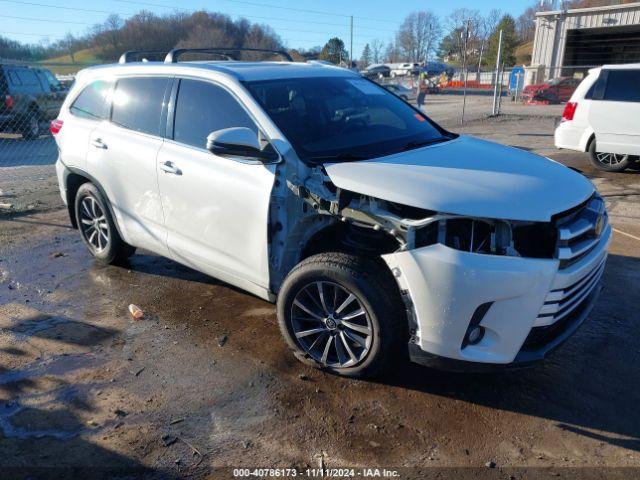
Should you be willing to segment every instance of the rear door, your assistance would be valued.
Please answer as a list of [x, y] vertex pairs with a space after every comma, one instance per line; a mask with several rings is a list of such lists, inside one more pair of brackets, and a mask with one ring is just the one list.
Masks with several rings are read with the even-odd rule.
[[598, 151], [610, 153], [640, 155], [640, 70], [624, 69], [603, 69], [594, 90], [589, 115], [589, 120], [595, 132]]
[[156, 163], [158, 152], [163, 142], [165, 95], [169, 95], [172, 79], [168, 77], [137, 76], [118, 78], [112, 95], [110, 122], [102, 122], [90, 135], [87, 159], [87, 169], [102, 186], [110, 201], [120, 229], [127, 242], [138, 247], [146, 248], [162, 255], [168, 255], [162, 208], [158, 189]]

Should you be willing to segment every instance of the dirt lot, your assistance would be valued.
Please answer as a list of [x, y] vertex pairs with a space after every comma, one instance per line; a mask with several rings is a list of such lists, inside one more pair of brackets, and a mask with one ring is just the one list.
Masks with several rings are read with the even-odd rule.
[[[53, 189], [52, 167], [16, 167], [0, 169], [0, 188], [16, 202], [40, 201], [33, 212], [0, 215], [0, 477], [23, 478], [30, 472], [37, 478], [112, 478], [230, 478], [232, 467], [398, 467], [406, 478], [548, 478], [630, 478], [640, 476], [640, 348], [636, 339], [640, 333], [640, 174], [603, 174], [590, 168], [584, 155], [554, 151], [552, 144], [554, 117], [534, 115], [470, 121], [464, 132], [539, 152], [585, 172], [606, 198], [615, 232], [605, 276], [606, 288], [589, 321], [551, 359], [533, 369], [486, 375], [450, 374], [411, 365], [378, 382], [346, 380], [304, 367], [285, 351], [271, 305], [165, 259], [140, 251], [127, 268], [98, 266], [90, 260]], [[432, 116], [456, 131], [457, 119], [432, 102]], [[131, 302], [147, 311], [146, 319], [133, 322], [126, 310]]]

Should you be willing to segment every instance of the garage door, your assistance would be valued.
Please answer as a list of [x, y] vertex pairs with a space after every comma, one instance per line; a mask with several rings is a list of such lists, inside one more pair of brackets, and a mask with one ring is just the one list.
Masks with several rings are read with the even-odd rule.
[[596, 66], [607, 64], [636, 63], [640, 61], [640, 25], [627, 26], [568, 30], [563, 63], [564, 66]]

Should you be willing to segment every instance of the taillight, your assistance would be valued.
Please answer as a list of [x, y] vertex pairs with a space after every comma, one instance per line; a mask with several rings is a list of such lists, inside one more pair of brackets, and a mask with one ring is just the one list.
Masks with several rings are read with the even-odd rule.
[[574, 117], [578, 104], [577, 102], [568, 102], [565, 107], [562, 116], [562, 121], [572, 121]]
[[6, 108], [12, 108], [14, 104], [14, 100], [12, 96], [10, 95], [6, 95], [5, 97], [5, 101], [4, 103]]
[[58, 134], [62, 128], [63, 124], [63, 121], [59, 119], [55, 119], [50, 122], [50, 126], [49, 128], [51, 133], [54, 135]]

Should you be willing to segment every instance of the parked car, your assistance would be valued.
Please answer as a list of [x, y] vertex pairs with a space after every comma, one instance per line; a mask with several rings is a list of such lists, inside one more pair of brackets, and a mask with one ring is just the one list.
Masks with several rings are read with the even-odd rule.
[[640, 151], [640, 64], [610, 65], [592, 69], [572, 95], [564, 110], [561, 122], [555, 132], [555, 146], [561, 148], [589, 152], [591, 161], [597, 168], [607, 171], [620, 172], [639, 160]]
[[403, 85], [399, 84], [387, 84], [383, 86], [385, 88], [399, 97], [408, 102], [417, 100], [417, 95], [415, 90], [408, 88]]
[[426, 63], [422, 70], [427, 76], [438, 76], [443, 74], [444, 72], [448, 77], [452, 77], [455, 71], [453, 67], [441, 62], [430, 61]]
[[46, 123], [55, 118], [66, 95], [66, 90], [60, 84], [52, 73], [47, 69], [8, 64], [0, 64], [0, 131], [7, 132], [18, 132], [26, 139], [36, 138], [46, 131]]
[[390, 76], [390, 71], [391, 71], [390, 67], [386, 65], [375, 64], [369, 66], [361, 72], [361, 75], [367, 78], [374, 79], [379, 79], [386, 78]]
[[611, 233], [603, 203], [588, 178], [559, 164], [528, 152], [449, 132], [377, 84], [347, 70], [305, 63], [239, 62], [176, 62], [175, 51], [164, 62], [130, 63], [83, 69], [51, 128], [60, 151], [56, 166], [62, 197], [89, 253], [102, 263], [122, 263], [139, 247], [165, 256], [277, 304], [278, 325], [290, 349], [303, 362], [350, 377], [377, 375], [408, 355], [413, 361], [443, 368], [466, 369], [521, 365], [542, 359], [576, 330], [589, 314], [598, 294]]
[[542, 84], [535, 84], [525, 86], [522, 92], [522, 100], [525, 102], [540, 102], [556, 104], [567, 102], [579, 84], [581, 80], [571, 77], [561, 77]]
[[400, 76], [405, 76], [418, 75], [420, 71], [420, 65], [417, 63], [394, 63], [392, 64], [387, 64], [390, 68], [390, 77], [394, 78]]

